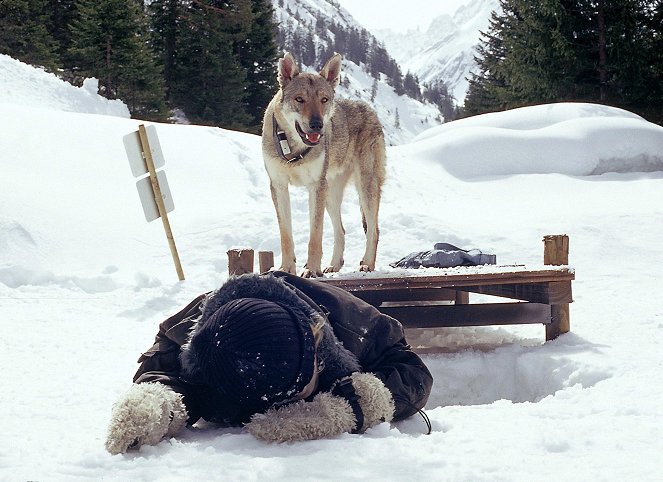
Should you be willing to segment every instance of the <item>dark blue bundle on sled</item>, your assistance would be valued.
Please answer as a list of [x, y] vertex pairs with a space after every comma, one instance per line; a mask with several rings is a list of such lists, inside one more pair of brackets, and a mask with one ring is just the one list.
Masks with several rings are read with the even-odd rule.
[[486, 254], [477, 249], [468, 250], [464, 250], [448, 243], [436, 243], [433, 250], [421, 252], [414, 252], [409, 254], [398, 261], [389, 265], [396, 268], [415, 268], [424, 267], [445, 268], [461, 266], [473, 266], [489, 264], [493, 265], [496, 264], [496, 255], [490, 254]]

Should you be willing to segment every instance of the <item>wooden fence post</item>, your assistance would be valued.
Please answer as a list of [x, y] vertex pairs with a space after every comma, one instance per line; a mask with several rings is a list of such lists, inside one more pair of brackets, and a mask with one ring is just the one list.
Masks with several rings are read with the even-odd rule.
[[259, 273], [263, 273], [267, 272], [274, 267], [274, 255], [272, 251], [258, 251], [259, 265]]
[[[547, 235], [543, 237], [544, 247], [544, 265], [568, 265], [569, 255], [569, 237], [566, 235]], [[570, 331], [570, 314], [569, 303], [552, 305], [551, 306], [552, 323], [546, 326], [546, 341], [551, 340], [562, 334]]]
[[254, 264], [254, 253], [253, 249], [232, 249], [227, 251], [228, 259], [228, 271], [229, 275], [238, 275], [253, 272]]

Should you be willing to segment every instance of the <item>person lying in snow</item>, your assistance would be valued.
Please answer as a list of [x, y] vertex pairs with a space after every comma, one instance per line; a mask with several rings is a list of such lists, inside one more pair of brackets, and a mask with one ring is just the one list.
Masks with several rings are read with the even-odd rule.
[[140, 365], [131, 388], [113, 407], [105, 447], [113, 455], [176, 435], [187, 424], [193, 424], [200, 419], [227, 425], [242, 425], [257, 438], [274, 443], [331, 437], [346, 432], [359, 433], [377, 424], [405, 419], [422, 409], [429, 396], [433, 380], [425, 364], [407, 345], [399, 322], [340, 288], [280, 272], [264, 275], [249, 274], [231, 278], [216, 291], [199, 296], [178, 313], [161, 323], [153, 347], [139, 358]]

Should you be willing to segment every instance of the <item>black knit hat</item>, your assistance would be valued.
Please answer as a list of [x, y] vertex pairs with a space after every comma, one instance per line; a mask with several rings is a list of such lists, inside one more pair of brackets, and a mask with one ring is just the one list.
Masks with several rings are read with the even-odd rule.
[[189, 343], [189, 358], [195, 361], [195, 378], [197, 382], [207, 385], [228, 401], [250, 407], [259, 411], [292, 398], [303, 390], [313, 376], [315, 345], [309, 319], [298, 309], [258, 298], [240, 298], [225, 303], [206, 319], [201, 321]]

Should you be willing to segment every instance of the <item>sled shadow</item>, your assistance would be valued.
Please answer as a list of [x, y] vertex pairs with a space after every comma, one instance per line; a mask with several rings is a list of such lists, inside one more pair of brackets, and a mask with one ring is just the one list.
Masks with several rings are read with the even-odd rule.
[[483, 328], [443, 328], [427, 334], [428, 346], [421, 346], [421, 340], [413, 336], [411, 344], [420, 343], [419, 348], [415, 348], [421, 355], [433, 376], [434, 384], [426, 409], [456, 405], [467, 405], [490, 404], [498, 400], [509, 400], [515, 403], [529, 402], [536, 403], [549, 396], [554, 396], [558, 391], [577, 386], [587, 389], [611, 377], [615, 369], [605, 354], [605, 346], [595, 344], [573, 333], [568, 333], [546, 343], [540, 338], [521, 337], [503, 329]]

